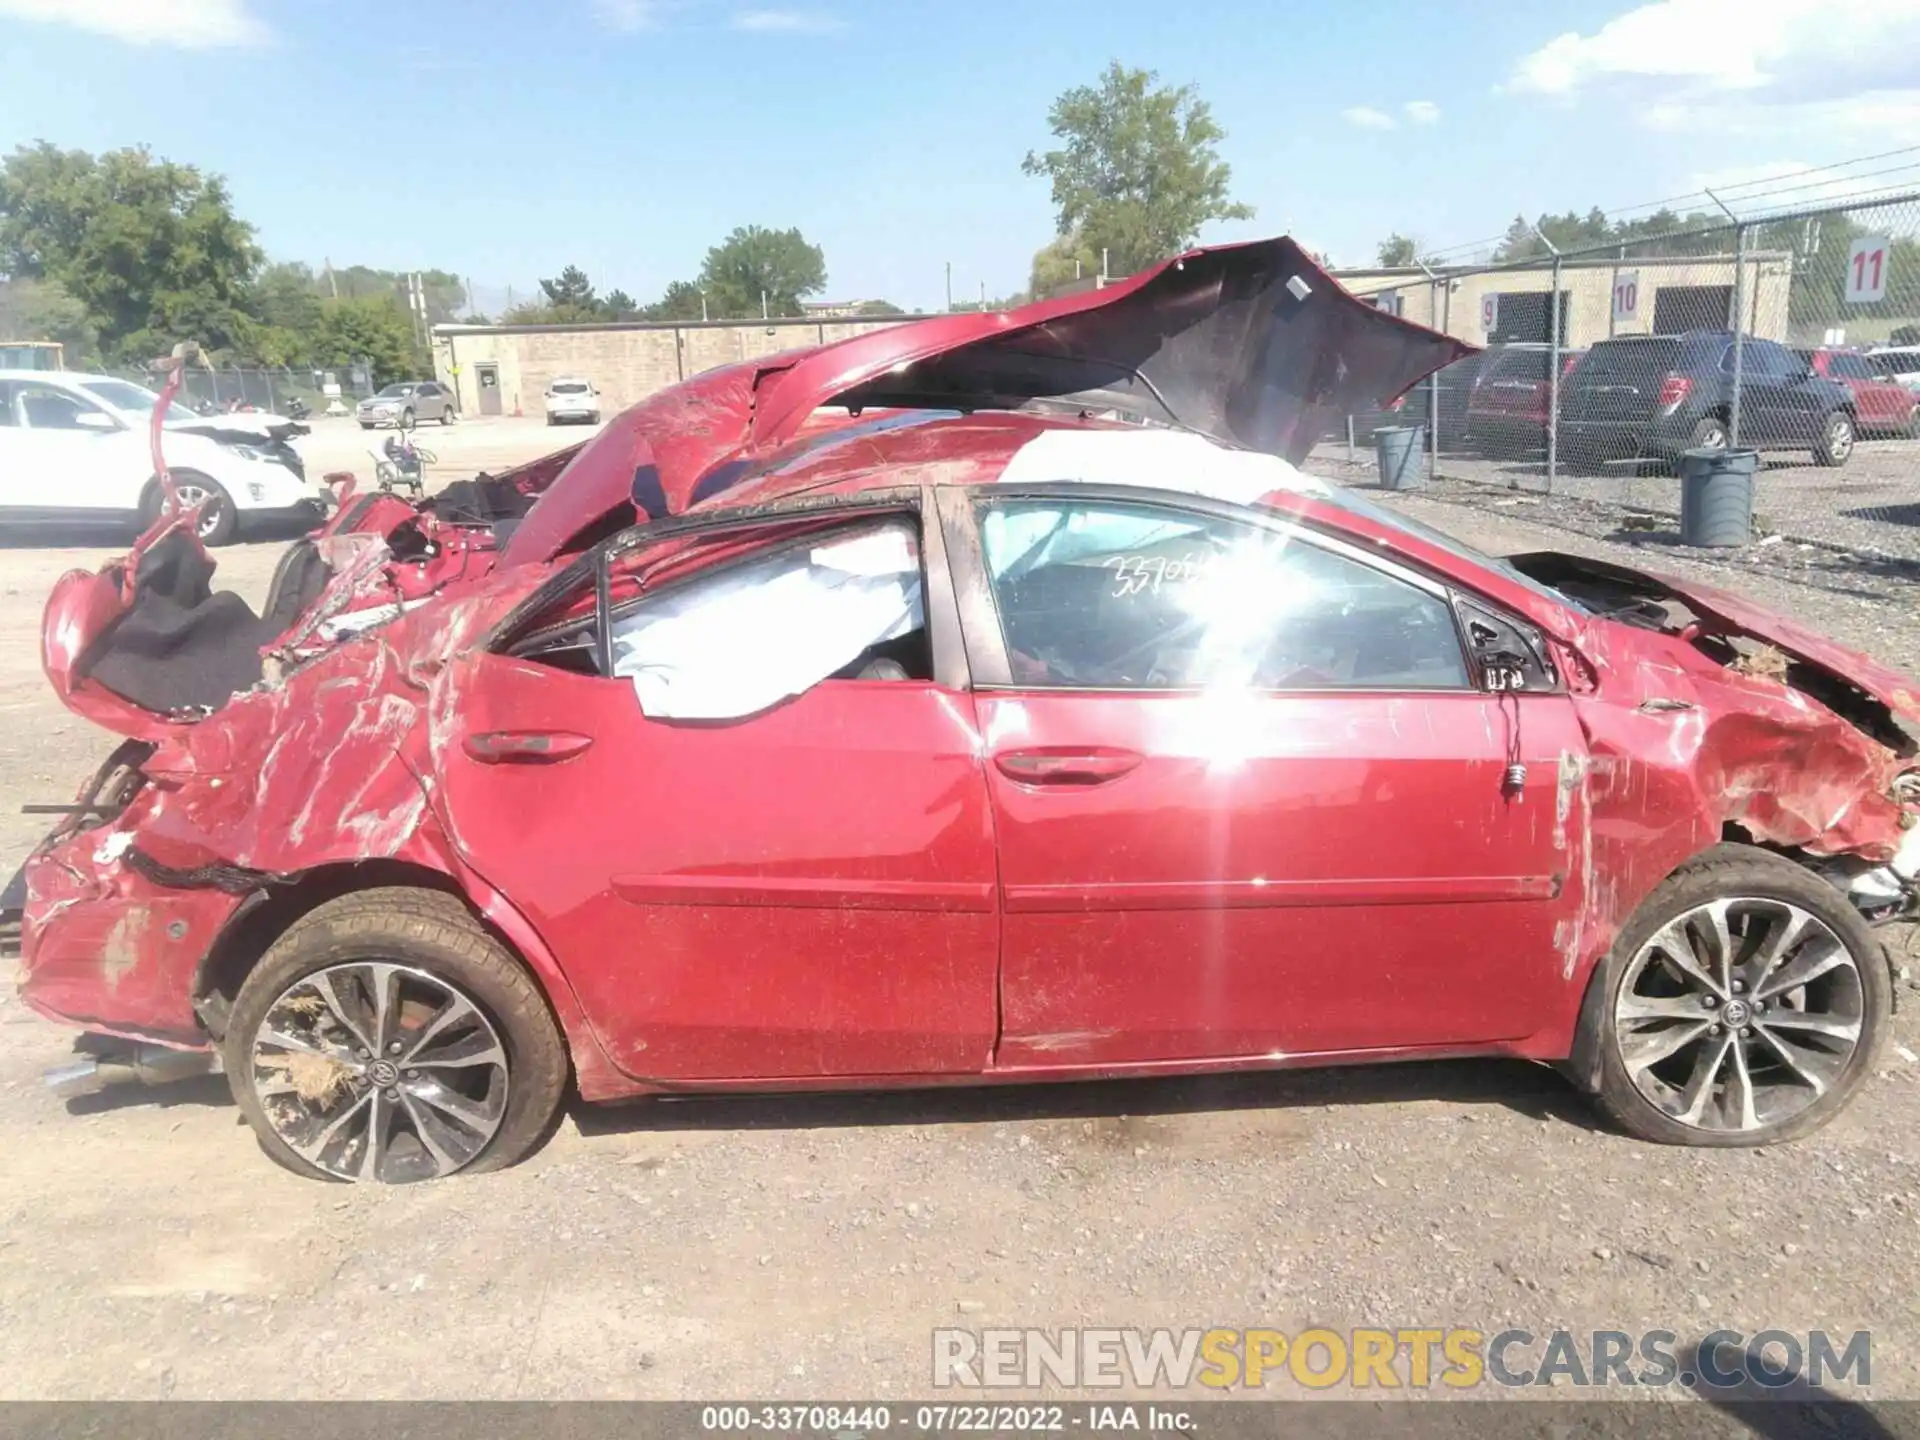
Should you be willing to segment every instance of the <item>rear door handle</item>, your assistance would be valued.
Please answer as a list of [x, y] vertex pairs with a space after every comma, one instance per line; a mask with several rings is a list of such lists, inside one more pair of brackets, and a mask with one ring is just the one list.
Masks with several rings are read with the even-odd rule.
[[1135, 769], [1144, 757], [1135, 752], [1113, 749], [1036, 749], [1004, 752], [995, 756], [995, 764], [1002, 774], [1019, 784], [1033, 786], [1089, 786], [1110, 782]]

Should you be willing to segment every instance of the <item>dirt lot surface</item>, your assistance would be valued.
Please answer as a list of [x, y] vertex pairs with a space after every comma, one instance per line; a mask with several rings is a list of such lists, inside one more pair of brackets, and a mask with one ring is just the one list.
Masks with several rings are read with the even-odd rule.
[[[940, 1326], [1446, 1326], [1673, 1330], [1684, 1344], [1711, 1330], [1872, 1330], [1874, 1394], [1920, 1398], [1920, 1003], [1907, 996], [1881, 1070], [1849, 1112], [1809, 1142], [1760, 1154], [1653, 1148], [1607, 1132], [1555, 1073], [1518, 1064], [1429, 1064], [1243, 1078], [887, 1096], [685, 1101], [574, 1113], [542, 1152], [508, 1173], [407, 1189], [346, 1188], [295, 1180], [260, 1156], [218, 1079], [60, 1102], [41, 1088], [40, 1071], [69, 1057], [71, 1038], [0, 992], [0, 1396], [11, 1397], [907, 1397], [930, 1390], [930, 1330]], [[1920, 670], [1915, 582], [1771, 548], [1716, 558], [1682, 553], [1650, 536], [1607, 540], [1603, 520], [1449, 489], [1403, 503], [1422, 518], [1495, 550], [1563, 547], [1668, 567], [1748, 593], [1893, 663]], [[42, 829], [18, 804], [65, 798], [111, 743], [57, 706], [37, 669], [38, 610], [57, 574], [112, 550], [12, 544], [0, 550], [0, 868], [11, 872]], [[426, 433], [444, 476], [541, 453], [565, 437], [509, 420]], [[222, 578], [259, 603], [279, 547], [250, 543], [220, 554]], [[362, 449], [358, 431], [310, 441], [321, 469]]]

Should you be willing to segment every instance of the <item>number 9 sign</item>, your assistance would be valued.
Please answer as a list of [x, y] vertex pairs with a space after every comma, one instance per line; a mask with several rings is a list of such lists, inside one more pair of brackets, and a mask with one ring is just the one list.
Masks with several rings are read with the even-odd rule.
[[1885, 298], [1888, 278], [1887, 271], [1890, 252], [1890, 240], [1884, 236], [1866, 236], [1854, 239], [1849, 254], [1845, 277], [1844, 301], [1848, 303], [1861, 304], [1878, 302]]
[[1490, 336], [1494, 333], [1498, 325], [1499, 297], [1497, 293], [1490, 293], [1481, 297], [1480, 308], [1480, 320], [1483, 331]]

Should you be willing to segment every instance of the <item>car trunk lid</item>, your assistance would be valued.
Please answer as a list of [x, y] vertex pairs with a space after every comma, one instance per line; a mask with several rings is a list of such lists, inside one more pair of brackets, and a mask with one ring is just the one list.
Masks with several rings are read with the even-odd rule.
[[701, 479], [798, 438], [821, 408], [1013, 409], [1038, 400], [1064, 400], [1102, 409], [1117, 408], [1238, 446], [1301, 460], [1343, 415], [1388, 402], [1424, 376], [1473, 351], [1466, 343], [1391, 316], [1349, 295], [1289, 238], [1191, 252], [1122, 282], [1006, 312], [940, 316], [720, 370], [671, 387], [624, 413], [587, 447], [529, 514], [504, 553], [507, 564], [547, 560], [635, 517], [633, 496], [645, 492], [670, 513], [717, 489]]

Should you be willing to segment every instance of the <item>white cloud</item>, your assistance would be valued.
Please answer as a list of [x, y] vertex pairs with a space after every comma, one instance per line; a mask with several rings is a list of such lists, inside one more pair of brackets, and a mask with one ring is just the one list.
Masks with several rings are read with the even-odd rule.
[[[1795, 133], [1814, 126], [1829, 135], [1856, 133], [1896, 145], [1920, 136], [1920, 0], [1884, 0], [1842, 5], [1832, 0], [1650, 0], [1620, 14], [1591, 33], [1566, 32], [1519, 59], [1502, 91], [1571, 100], [1590, 94], [1621, 106], [1621, 114], [1650, 129], [1696, 128], [1738, 134]], [[1892, 136], [1878, 126], [1891, 115], [1902, 125]]]
[[652, 0], [592, 0], [592, 8], [602, 23], [610, 29], [623, 32], [633, 32], [650, 28], [658, 22], [660, 7]]
[[1350, 124], [1359, 128], [1385, 131], [1395, 129], [1398, 124], [1391, 114], [1371, 106], [1352, 106], [1341, 111], [1342, 118]]
[[1407, 102], [1402, 108], [1410, 123], [1417, 125], [1432, 125], [1437, 123], [1441, 117], [1441, 109], [1435, 102], [1422, 100]]
[[733, 29], [752, 32], [821, 33], [841, 29], [841, 22], [833, 17], [819, 13], [788, 10], [768, 9], [746, 11], [735, 15], [732, 21]]
[[210, 48], [261, 44], [269, 38], [267, 27], [250, 12], [249, 0], [115, 0], [0, 0], [0, 14], [33, 22], [68, 25], [134, 44], [156, 44], [187, 48]]

